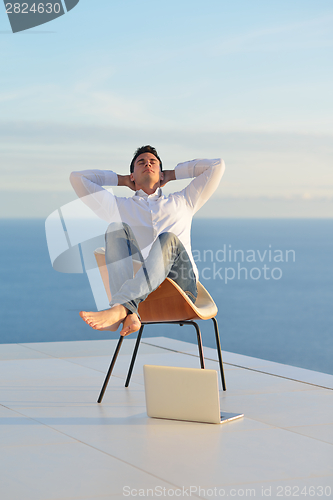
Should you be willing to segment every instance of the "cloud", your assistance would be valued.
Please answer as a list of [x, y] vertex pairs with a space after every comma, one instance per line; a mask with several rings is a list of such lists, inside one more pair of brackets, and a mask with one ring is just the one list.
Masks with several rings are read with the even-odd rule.
[[[332, 29], [333, 21], [333, 14], [332, 13], [317, 18], [274, 26], [269, 26], [259, 29], [251, 30], [230, 37], [220, 36], [214, 39], [211, 39], [205, 43], [210, 48], [209, 53], [211, 57], [218, 55], [227, 55], [239, 52], [250, 52], [254, 51], [265, 52], [287, 50], [294, 50], [314, 48], [333, 47]], [[203, 51], [207, 48], [200, 43], [199, 51]]]
[[0, 93], [0, 102], [5, 103], [15, 101], [22, 99], [25, 99], [31, 96], [31, 90], [29, 93], [29, 90], [25, 89], [19, 89], [17, 90], [1, 92]]
[[[123, 126], [89, 126], [64, 123], [0, 121], [0, 142], [2, 188], [8, 190], [71, 191], [67, 176], [71, 171], [95, 168], [114, 170], [121, 174], [127, 173], [129, 163], [134, 151], [139, 145], [150, 144], [157, 147], [166, 169], [172, 169], [177, 163], [198, 157], [223, 158], [226, 163], [226, 172], [217, 192], [218, 196], [253, 198], [264, 197], [281, 200], [306, 199], [330, 199], [333, 193], [332, 173], [333, 137], [329, 135], [256, 133], [252, 132], [207, 132], [200, 130], [177, 130], [170, 128]], [[177, 183], [177, 190], [187, 183]]]
[[[287, 200], [282, 197], [231, 197], [214, 195], [195, 216], [199, 218], [320, 218], [333, 218], [333, 196], [330, 200], [322, 199], [304, 200], [300, 198]], [[46, 218], [55, 210], [77, 198], [73, 191], [64, 192], [58, 191], [42, 191], [38, 190], [24, 191], [4, 191], [0, 190], [0, 218]]]

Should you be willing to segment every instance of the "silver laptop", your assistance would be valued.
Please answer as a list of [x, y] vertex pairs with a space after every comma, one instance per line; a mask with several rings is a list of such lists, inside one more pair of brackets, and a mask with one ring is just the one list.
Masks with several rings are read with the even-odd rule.
[[220, 407], [218, 383], [218, 375], [216, 370], [184, 368], [163, 366], [148, 365], [144, 365], [144, 378], [147, 414], [150, 417], [181, 420], [210, 423], [222, 423], [236, 419], [244, 416], [243, 414], [225, 413], [220, 411]]

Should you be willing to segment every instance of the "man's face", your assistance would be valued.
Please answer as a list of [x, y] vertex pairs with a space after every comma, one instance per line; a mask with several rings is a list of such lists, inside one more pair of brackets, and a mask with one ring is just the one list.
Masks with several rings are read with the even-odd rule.
[[136, 158], [134, 165], [134, 170], [131, 174], [131, 180], [135, 182], [139, 186], [148, 182], [153, 184], [158, 183], [163, 179], [163, 172], [161, 172], [159, 160], [151, 153], [143, 153]]

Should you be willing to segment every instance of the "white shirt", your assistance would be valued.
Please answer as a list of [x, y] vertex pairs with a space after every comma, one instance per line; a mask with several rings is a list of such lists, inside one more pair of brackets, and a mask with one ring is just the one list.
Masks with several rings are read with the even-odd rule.
[[131, 197], [119, 197], [114, 195], [112, 191], [103, 188], [103, 186], [118, 186], [118, 177], [115, 172], [98, 170], [87, 170], [79, 172], [73, 172], [70, 177], [71, 183], [77, 195], [95, 212], [97, 216], [109, 223], [114, 222], [125, 222], [132, 228], [143, 256], [146, 258], [153, 243], [160, 234], [166, 232], [172, 232], [178, 237], [184, 246], [190, 258], [195, 273], [198, 278], [198, 271], [193, 258], [191, 248], [191, 224], [193, 215], [199, 210], [215, 191], [224, 172], [225, 166], [223, 160], [217, 159], [210, 160], [204, 159], [197, 159], [179, 164], [175, 168], [176, 179], [194, 178], [187, 187], [180, 191], [164, 196], [160, 187], [150, 196], [140, 189]]

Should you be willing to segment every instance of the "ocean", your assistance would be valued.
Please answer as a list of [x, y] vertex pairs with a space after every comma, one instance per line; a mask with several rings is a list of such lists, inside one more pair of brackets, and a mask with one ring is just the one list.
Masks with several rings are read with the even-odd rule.
[[[222, 349], [233, 352], [327, 373], [333, 374], [333, 285], [333, 221], [329, 219], [194, 219], [192, 229], [192, 250], [199, 270], [200, 280], [213, 297], [219, 309], [218, 316]], [[44, 219], [1, 219], [0, 223], [1, 233], [0, 256], [1, 260], [0, 281], [1, 314], [0, 343], [24, 343], [117, 338], [118, 334], [94, 331], [82, 321], [78, 314], [80, 310], [97, 310], [86, 274], [65, 274], [57, 272], [51, 266], [45, 236]], [[165, 336], [196, 343], [195, 329], [188, 326], [153, 325], [145, 327], [144, 336]], [[200, 322], [204, 346], [215, 347], [212, 321]]]

